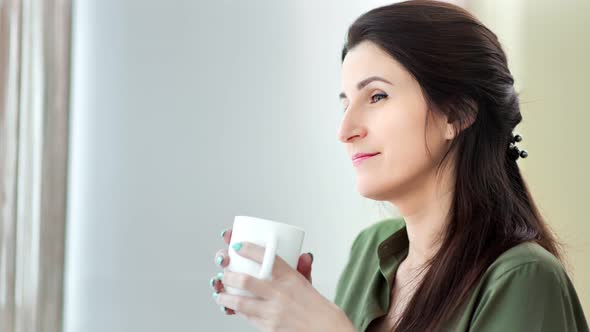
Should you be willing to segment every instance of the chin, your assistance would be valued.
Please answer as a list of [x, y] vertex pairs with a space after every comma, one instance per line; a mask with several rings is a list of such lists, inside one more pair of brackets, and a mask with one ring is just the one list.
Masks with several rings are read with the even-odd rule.
[[383, 201], [387, 200], [390, 195], [390, 192], [387, 187], [375, 185], [375, 186], [365, 183], [357, 183], [357, 190], [361, 196], [370, 199], [374, 200]]
[[411, 188], [416, 186], [415, 182], [409, 179], [391, 178], [386, 181], [375, 181], [374, 179], [366, 178], [357, 178], [356, 187], [360, 195], [373, 200], [382, 201], [388, 201], [390, 202], [406, 195]]

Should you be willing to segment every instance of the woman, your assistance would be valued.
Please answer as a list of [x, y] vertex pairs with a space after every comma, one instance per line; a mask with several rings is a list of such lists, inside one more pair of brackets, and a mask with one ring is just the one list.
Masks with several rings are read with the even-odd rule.
[[[229, 271], [211, 285], [218, 291], [226, 284], [240, 285], [261, 293], [259, 303], [220, 293], [216, 301], [241, 313], [265, 331], [588, 331], [588, 326], [575, 290], [561, 262], [560, 246], [539, 213], [520, 173], [518, 163], [528, 154], [517, 146], [522, 137], [512, 132], [521, 119], [518, 97], [505, 55], [495, 35], [470, 14], [458, 6], [438, 1], [407, 1], [374, 9], [362, 15], [350, 26], [342, 55], [342, 99], [344, 110], [339, 137], [353, 161], [357, 177], [357, 188], [364, 197], [389, 202], [398, 207], [402, 218], [383, 220], [363, 230], [354, 240], [347, 263], [338, 281], [334, 305], [311, 288], [311, 261], [307, 254], [301, 255], [297, 273], [281, 262], [272, 281], [261, 282]], [[244, 255], [260, 262], [263, 248], [248, 244]], [[227, 258], [220, 258], [221, 266], [227, 266]]]

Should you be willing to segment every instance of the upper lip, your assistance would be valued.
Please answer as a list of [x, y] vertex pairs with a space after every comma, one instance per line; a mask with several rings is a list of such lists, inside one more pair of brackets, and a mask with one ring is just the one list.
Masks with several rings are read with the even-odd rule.
[[354, 160], [358, 158], [368, 156], [372, 156], [378, 154], [379, 154], [379, 152], [375, 152], [373, 153], [357, 153], [352, 156], [352, 160]]

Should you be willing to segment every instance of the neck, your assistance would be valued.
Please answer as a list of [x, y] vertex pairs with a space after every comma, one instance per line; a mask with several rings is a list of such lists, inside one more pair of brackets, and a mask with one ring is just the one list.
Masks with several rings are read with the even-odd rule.
[[449, 185], [450, 181], [426, 181], [422, 185], [416, 186], [418, 189], [400, 199], [391, 202], [398, 207], [406, 223], [406, 228], [409, 241], [409, 247], [408, 254], [405, 260], [405, 265], [411, 268], [417, 268], [422, 266], [435, 255], [440, 246], [442, 233], [448, 224], [448, 213], [451, 207], [453, 196], [453, 187]]

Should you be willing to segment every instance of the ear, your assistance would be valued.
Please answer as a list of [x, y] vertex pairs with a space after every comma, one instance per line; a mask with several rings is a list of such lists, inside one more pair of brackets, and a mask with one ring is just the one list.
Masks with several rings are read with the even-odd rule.
[[456, 129], [453, 122], [449, 121], [447, 121], [445, 125], [445, 133], [444, 138], [449, 141], [455, 138], [456, 134]]
[[474, 123], [477, 116], [478, 107], [476, 101], [470, 98], [465, 98], [460, 100], [460, 104], [457, 104], [458, 100], [457, 98], [451, 98], [451, 101], [448, 105], [448, 107], [453, 107], [453, 113], [454, 117], [447, 117], [445, 135], [445, 139], [451, 140], [455, 138], [459, 133], [468, 128]]
[[476, 113], [472, 111], [462, 117], [457, 119], [453, 121], [449, 119], [446, 123], [445, 134], [445, 139], [451, 140], [455, 138], [459, 133], [468, 128], [474, 123], [476, 117]]

